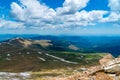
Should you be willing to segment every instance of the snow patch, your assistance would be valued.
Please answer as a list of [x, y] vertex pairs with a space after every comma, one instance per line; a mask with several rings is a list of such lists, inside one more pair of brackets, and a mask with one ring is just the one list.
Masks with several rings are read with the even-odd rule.
[[42, 54], [42, 52], [38, 52], [38, 54]]
[[30, 52], [27, 52], [27, 54], [30, 54]]
[[14, 45], [8, 42], [6, 42], [6, 44], [10, 45]]
[[11, 54], [7, 54], [8, 57], [12, 55]]
[[28, 72], [15, 73], [4, 72], [0, 72], [0, 80], [29, 80], [29, 79], [31, 76], [32, 75]]
[[19, 75], [25, 77], [29, 77], [30, 75], [30, 73], [26, 72], [21, 72], [23, 73], [19, 73]]
[[40, 60], [45, 61], [46, 61], [44, 58], [38, 57]]
[[78, 64], [79, 63], [75, 62], [68, 61], [62, 58], [58, 57], [48, 54], [46, 54], [46, 55], [59, 60], [63, 62], [74, 64]]
[[20, 51], [18, 54], [22, 54]]
[[6, 58], [6, 60], [10, 61], [11, 59], [10, 58]]

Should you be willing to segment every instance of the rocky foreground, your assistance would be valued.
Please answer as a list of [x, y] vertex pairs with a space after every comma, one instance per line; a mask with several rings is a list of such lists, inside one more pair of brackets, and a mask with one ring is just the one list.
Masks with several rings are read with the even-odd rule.
[[106, 56], [100, 60], [99, 59], [100, 65], [88, 68], [87, 68], [82, 72], [78, 73], [68, 77], [60, 78], [59, 77], [53, 78], [48, 79], [51, 80], [120, 80], [120, 57], [116, 58], [115, 58], [110, 54]]
[[120, 80], [120, 57], [116, 58], [115, 58], [110, 54], [107, 55], [103, 57], [103, 58], [99, 60], [100, 65], [96, 66], [94, 66], [87, 68], [80, 68], [84, 71], [80, 72], [79, 72], [67, 77], [65, 76], [64, 78], [63, 76], [61, 77], [62, 76], [55, 77], [53, 78], [54, 77], [49, 77], [37, 78], [39, 79], [35, 78], [33, 79], [32, 76], [32, 74], [27, 72], [23, 73], [9, 73], [1, 72], [0, 75], [0, 80], [116, 80]]
[[31, 76], [29, 72], [25, 72], [17, 73], [3, 72], [0, 72], [0, 80], [30, 80]]

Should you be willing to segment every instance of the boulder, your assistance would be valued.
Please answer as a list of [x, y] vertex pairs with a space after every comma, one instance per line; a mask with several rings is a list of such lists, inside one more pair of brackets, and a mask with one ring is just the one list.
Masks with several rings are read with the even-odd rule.
[[99, 60], [100, 65], [102, 65], [109, 61], [113, 60], [115, 58], [110, 54], [107, 55], [103, 57], [103, 58]]

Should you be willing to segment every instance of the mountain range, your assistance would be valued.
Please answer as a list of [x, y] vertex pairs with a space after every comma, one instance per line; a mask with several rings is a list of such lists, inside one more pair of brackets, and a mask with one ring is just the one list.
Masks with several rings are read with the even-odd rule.
[[[32, 78], [37, 78], [41, 80], [42, 77], [51, 76], [63, 76], [63, 74], [67, 76], [77, 72], [80, 72], [87, 68], [99, 65], [99, 60], [101, 59], [108, 54], [111, 54], [115, 56], [119, 56], [120, 49], [120, 37], [110, 36], [53, 36], [47, 35], [49, 36], [33, 35], [7, 35], [2, 36], [0, 35], [1, 38], [0, 45], [0, 80], [4, 75], [6, 78], [8, 73], [2, 73], [1, 72], [11, 72], [15, 73], [15, 77], [16, 79], [16, 75], [19, 77], [21, 73], [21, 72], [25, 72], [21, 74], [27, 74], [32, 75]], [[6, 80], [10, 80], [12, 76], [13, 75], [8, 75], [10, 76], [10, 78]], [[29, 72], [29, 71], [33, 73], [26, 73], [27, 72]], [[19, 74], [18, 76], [17, 74], [18, 72]], [[23, 80], [25, 79], [21, 79], [19, 80]], [[12, 74], [13, 73], [9, 73], [10, 74]], [[56, 71], [58, 72], [53, 72]], [[30, 79], [33, 80], [35, 79]]]
[[[6, 40], [18, 37], [21, 37], [25, 39], [40, 40], [50, 40], [52, 41], [52, 45], [53, 44], [60, 46], [62, 45], [64, 48], [60, 47], [62, 48], [58, 47], [58, 50], [56, 46], [56, 50], [60, 51], [63, 50], [61, 51], [66, 51], [66, 49], [65, 48], [69, 46], [68, 45], [72, 44], [72, 48], [73, 47], [77, 49], [78, 47], [80, 52], [89, 53], [101, 52], [110, 53], [116, 57], [119, 56], [120, 50], [120, 36], [59, 36], [43, 35], [35, 35], [37, 34], [31, 35], [33, 34], [28, 35], [22, 34], [24, 35], [20, 34], [22, 35], [13, 35], [7, 34], [5, 35], [0, 35], [0, 42], [2, 42]], [[50, 49], [52, 49], [51, 47]]]
[[46, 39], [40, 40], [25, 39], [23, 38], [17, 37], [15, 38], [11, 38], [13, 39], [6, 40], [0, 43], [0, 71], [20, 72], [23, 71], [40, 71], [42, 69], [52, 69], [68, 67], [84, 66], [88, 66], [98, 64], [98, 60], [104, 55], [106, 54], [104, 52], [103, 54], [97, 53], [96, 54], [84, 53], [84, 54], [80, 52], [81, 50], [80, 48], [73, 44], [69, 42], [64, 41], [58, 42], [59, 41], [45, 40]]

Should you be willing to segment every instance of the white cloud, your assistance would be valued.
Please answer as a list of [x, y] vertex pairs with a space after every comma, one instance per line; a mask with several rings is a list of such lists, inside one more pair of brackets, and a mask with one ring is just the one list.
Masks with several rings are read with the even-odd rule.
[[22, 24], [24, 23], [12, 21], [8, 20], [0, 19], [0, 28], [10, 28], [14, 29], [19, 28], [24, 28], [26, 27]]
[[111, 12], [109, 16], [105, 18], [101, 19], [101, 22], [107, 22], [118, 23], [120, 19], [120, 14], [114, 13], [116, 12]]
[[13, 2], [11, 6], [12, 12], [14, 14], [12, 14], [16, 19], [23, 20], [24, 22], [25, 15], [24, 17], [24, 13], [22, 9], [17, 3]]
[[33, 20], [40, 19], [38, 20], [42, 19], [51, 20], [55, 14], [55, 11], [53, 9], [49, 8], [46, 6], [39, 3], [39, 1], [35, 0], [20, 0], [20, 1], [22, 5], [20, 5], [14, 2], [11, 4], [11, 7], [12, 11], [11, 12], [18, 20], [23, 21], [27, 21], [27, 19], [29, 23], [29, 19], [35, 19]]
[[40, 1], [34, 0], [20, 0], [20, 3], [23, 5], [18, 4], [14, 2], [11, 4], [11, 7], [12, 11], [11, 12], [12, 14], [17, 20], [25, 23], [25, 26], [36, 26], [34, 27], [42, 26], [42, 24], [41, 26], [42, 22], [48, 23], [52, 23], [53, 20], [52, 20], [56, 14], [56, 13], [53, 9], [46, 6], [40, 3], [38, 2]]
[[102, 19], [101, 22], [108, 22], [116, 24], [120, 24], [120, 0], [109, 0], [108, 8], [109, 6], [111, 11], [109, 13], [108, 17]]
[[59, 21], [59, 26], [64, 27], [78, 27], [82, 26], [95, 25], [95, 23], [97, 23], [102, 20], [100, 19], [103, 19], [103, 15], [109, 13], [107, 11], [103, 11], [95, 10], [88, 12], [84, 10], [80, 12], [76, 12], [75, 14], [67, 15], [63, 15], [59, 17], [56, 17], [60, 19], [58, 19]]
[[60, 7], [56, 9], [58, 14], [73, 14], [79, 10], [80, 10], [87, 6], [87, 2], [88, 4], [89, 0], [65, 0], [64, 4], [63, 2], [63, 7]]
[[109, 0], [109, 2], [108, 6], [110, 7], [111, 11], [115, 12], [120, 14], [120, 0]]
[[[110, 22], [114, 21], [114, 22], [119, 20], [118, 14], [117, 10], [115, 10], [112, 4], [113, 4], [112, 0], [108, 0], [110, 1], [109, 6], [110, 7], [112, 12], [101, 10], [95, 10], [89, 11], [81, 10], [86, 7], [89, 0], [65, 0], [64, 4], [63, 2], [63, 7], [59, 7], [54, 10], [55, 9], [50, 8], [46, 5], [41, 3], [37, 0], [19, 0], [20, 2], [20, 4], [13, 2], [11, 5], [11, 13], [13, 16], [18, 22], [18, 23], [13, 21], [11, 22], [17, 26], [20, 26], [34, 28], [40, 27], [41, 29], [50, 28], [69, 28], [85, 26], [94, 25], [98, 23]], [[109, 13], [111, 14], [108, 17], [104, 18], [104, 15], [108, 14]], [[8, 21], [6, 21], [8, 24], [8, 22], [11, 23]], [[119, 6], [118, 4], [117, 7]], [[5, 20], [4, 22], [5, 24]]]

